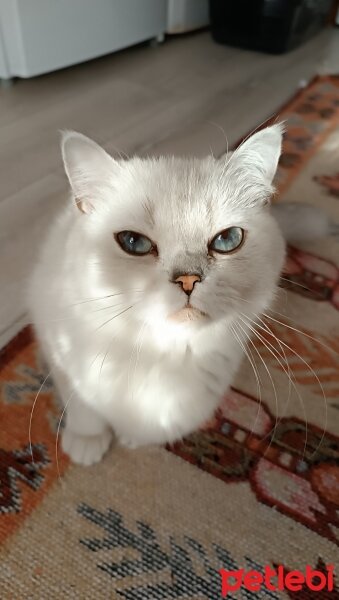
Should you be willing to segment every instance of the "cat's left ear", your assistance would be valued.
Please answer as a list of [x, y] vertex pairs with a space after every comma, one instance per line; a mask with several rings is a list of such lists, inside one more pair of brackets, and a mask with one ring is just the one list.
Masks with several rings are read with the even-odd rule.
[[260, 182], [269, 189], [272, 185], [281, 153], [283, 135], [285, 128], [283, 123], [279, 123], [261, 130], [250, 137], [244, 142], [233, 152], [231, 157], [226, 157], [226, 166], [229, 162], [229, 171], [247, 179], [252, 176], [256, 183]]
[[87, 213], [94, 212], [96, 203], [100, 200], [103, 190], [111, 185], [118, 167], [118, 163], [102, 148], [96, 143], [87, 137], [74, 131], [64, 131], [62, 135], [61, 147], [64, 166], [78, 207], [82, 212]]

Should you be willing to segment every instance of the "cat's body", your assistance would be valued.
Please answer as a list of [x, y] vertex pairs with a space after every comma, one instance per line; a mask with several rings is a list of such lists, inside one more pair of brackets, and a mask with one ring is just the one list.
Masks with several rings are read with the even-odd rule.
[[[77, 134], [66, 134], [63, 146], [64, 160], [75, 198], [81, 209], [70, 202], [48, 235], [30, 285], [29, 300], [33, 321], [54, 379], [66, 408], [66, 424], [63, 434], [63, 447], [77, 463], [92, 464], [108, 449], [113, 429], [121, 443], [132, 446], [173, 441], [195, 430], [211, 417], [232, 380], [241, 360], [246, 328], [244, 314], [252, 319], [269, 307], [274, 295], [284, 256], [284, 240], [267, 204], [281, 148], [281, 127], [275, 126], [253, 136], [234, 154], [219, 161], [210, 157], [203, 160], [183, 159], [131, 160], [118, 164], [92, 142]], [[135, 254], [136, 243], [148, 252]], [[143, 237], [132, 236], [129, 232], [139, 232]]]

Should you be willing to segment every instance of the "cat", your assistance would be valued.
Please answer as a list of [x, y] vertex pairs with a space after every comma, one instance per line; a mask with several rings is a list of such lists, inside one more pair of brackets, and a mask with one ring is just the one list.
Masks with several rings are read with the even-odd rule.
[[235, 375], [243, 356], [244, 314], [252, 319], [269, 308], [274, 298], [285, 255], [285, 241], [275, 218], [271, 215], [270, 200], [274, 191], [273, 181], [281, 151], [283, 125], [275, 124], [254, 134], [242, 143], [237, 150], [219, 159], [210, 156], [203, 159], [165, 157], [114, 161], [97, 143], [73, 131], [63, 133], [62, 156], [72, 192], [72, 201], [63, 207], [58, 220], [51, 225], [30, 281], [28, 298], [32, 321], [66, 411], [65, 425], [62, 431], [62, 447], [75, 463], [89, 465], [99, 461], [108, 449], [114, 433], [119, 443], [128, 447], [174, 442], [197, 429], [212, 416]]

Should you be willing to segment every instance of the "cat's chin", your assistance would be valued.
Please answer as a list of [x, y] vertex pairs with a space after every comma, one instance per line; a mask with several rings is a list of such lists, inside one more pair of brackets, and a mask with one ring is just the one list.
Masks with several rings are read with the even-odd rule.
[[191, 321], [195, 321], [204, 320], [208, 319], [208, 315], [199, 309], [191, 306], [185, 306], [179, 310], [169, 316], [169, 320], [173, 322], [180, 323], [187, 323]]

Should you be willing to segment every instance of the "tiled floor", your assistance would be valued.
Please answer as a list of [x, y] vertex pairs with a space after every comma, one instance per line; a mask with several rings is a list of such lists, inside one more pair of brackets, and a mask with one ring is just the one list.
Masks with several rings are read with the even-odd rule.
[[167, 153], [203, 155], [212, 151], [217, 154], [226, 148], [226, 133], [230, 144], [270, 116], [296, 89], [300, 83], [320, 72], [339, 72], [339, 29], [325, 31], [294, 52], [279, 57], [215, 45], [207, 32], [170, 39], [158, 48], [138, 47], [62, 71], [31, 80], [17, 82], [12, 88], [0, 90], [0, 347], [25, 323], [25, 286], [39, 241], [46, 226], [58, 209], [58, 200], [68, 189], [62, 169], [58, 143], [58, 130], [66, 128], [76, 129], [94, 138], [112, 152], [147, 154]]

